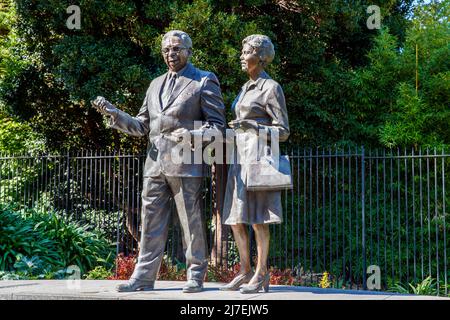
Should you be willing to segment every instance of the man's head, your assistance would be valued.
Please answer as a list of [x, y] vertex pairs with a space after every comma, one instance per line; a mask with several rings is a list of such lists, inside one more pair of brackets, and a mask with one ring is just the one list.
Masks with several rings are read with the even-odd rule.
[[163, 36], [162, 43], [162, 53], [164, 60], [168, 67], [170, 71], [176, 72], [182, 69], [187, 63], [189, 59], [192, 54], [192, 41], [188, 34], [182, 31], [177, 30], [173, 30], [168, 32]]

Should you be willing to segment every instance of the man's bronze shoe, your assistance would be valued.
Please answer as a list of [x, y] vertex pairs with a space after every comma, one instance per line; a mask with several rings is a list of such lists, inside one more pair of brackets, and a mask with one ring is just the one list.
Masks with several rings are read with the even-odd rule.
[[119, 284], [115, 289], [119, 292], [125, 292], [144, 291], [152, 291], [154, 288], [154, 281], [149, 281], [136, 279], [132, 278], [125, 284]]
[[192, 293], [201, 292], [203, 289], [203, 285], [202, 281], [201, 281], [193, 279], [189, 280], [183, 288], [183, 292], [186, 293]]

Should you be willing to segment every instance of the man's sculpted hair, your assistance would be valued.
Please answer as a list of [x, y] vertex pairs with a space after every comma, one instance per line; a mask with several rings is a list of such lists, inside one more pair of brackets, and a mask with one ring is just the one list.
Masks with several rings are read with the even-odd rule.
[[274, 47], [269, 37], [264, 35], [256, 34], [255, 35], [251, 35], [247, 37], [242, 41], [242, 45], [248, 44], [249, 45], [256, 50], [257, 53], [263, 66], [266, 66], [271, 63], [275, 55]]
[[186, 32], [178, 30], [171, 30], [164, 35], [162, 39], [162, 45], [163, 45], [167, 38], [175, 36], [175, 37], [179, 37], [181, 39], [184, 46], [189, 49], [192, 49], [192, 41], [190, 37]]

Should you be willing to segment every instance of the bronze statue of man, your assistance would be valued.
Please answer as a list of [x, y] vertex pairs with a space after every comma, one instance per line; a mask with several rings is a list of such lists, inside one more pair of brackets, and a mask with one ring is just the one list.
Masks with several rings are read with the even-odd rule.
[[213, 73], [197, 69], [189, 61], [192, 54], [192, 41], [188, 34], [177, 29], [164, 34], [162, 42], [162, 54], [169, 70], [151, 82], [139, 113], [134, 117], [118, 109], [102, 97], [98, 97], [92, 104], [102, 113], [110, 116], [110, 126], [134, 136], [148, 135], [150, 141], [144, 168], [144, 176], [142, 196], [142, 229], [138, 262], [128, 283], [119, 285], [116, 290], [123, 292], [142, 290], [152, 290], [161, 264], [167, 238], [170, 218], [170, 198], [174, 198], [182, 231], [185, 248], [188, 281], [183, 288], [183, 292], [200, 292], [203, 288], [203, 282], [207, 267], [207, 249], [204, 218], [201, 207], [201, 187], [205, 163], [172, 161], [172, 151], [177, 143], [177, 139], [192, 132], [198, 134], [199, 129], [194, 127], [194, 122], [202, 121], [201, 131], [216, 130], [223, 134], [225, 127], [225, 110], [219, 83], [217, 78]]

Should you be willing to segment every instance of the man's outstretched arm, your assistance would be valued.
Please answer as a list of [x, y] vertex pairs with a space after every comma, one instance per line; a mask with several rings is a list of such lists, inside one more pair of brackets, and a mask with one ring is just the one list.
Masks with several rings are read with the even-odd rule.
[[110, 127], [121, 131], [134, 136], [144, 136], [148, 134], [149, 130], [149, 117], [147, 103], [147, 95], [138, 113], [134, 118], [127, 113], [118, 109], [107, 100], [99, 95], [91, 104], [101, 113], [110, 117]]

